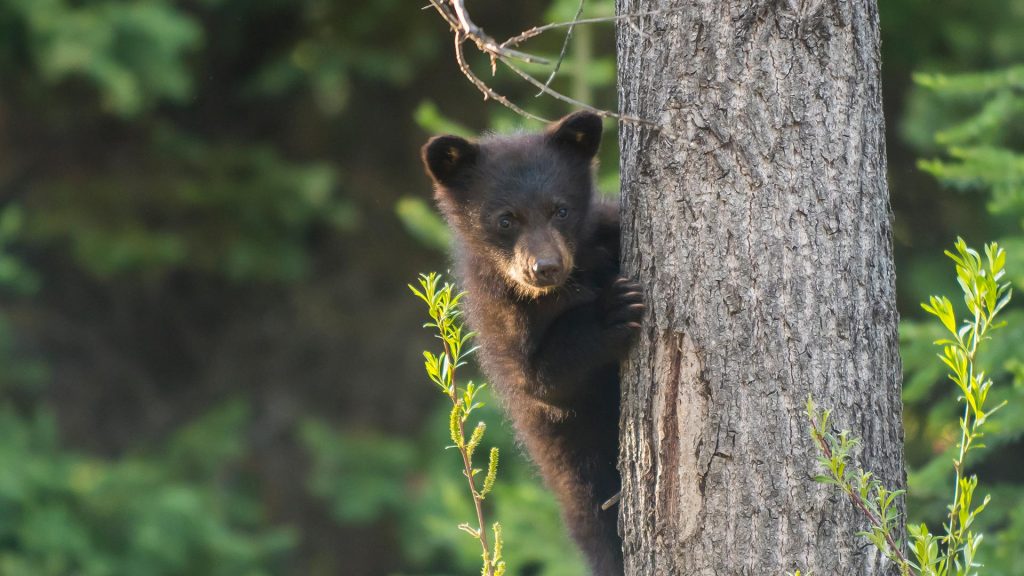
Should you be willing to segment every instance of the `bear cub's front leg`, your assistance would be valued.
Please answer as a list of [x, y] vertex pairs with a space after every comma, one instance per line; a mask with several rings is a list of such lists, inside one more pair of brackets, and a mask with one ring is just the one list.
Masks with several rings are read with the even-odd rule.
[[527, 364], [533, 369], [527, 391], [531, 396], [551, 405], [569, 407], [577, 399], [588, 393], [588, 383], [596, 371], [614, 364], [623, 359], [637, 336], [645, 309], [641, 292], [638, 284], [624, 277], [618, 276], [600, 291], [596, 300], [568, 309], [555, 319], [538, 338]]

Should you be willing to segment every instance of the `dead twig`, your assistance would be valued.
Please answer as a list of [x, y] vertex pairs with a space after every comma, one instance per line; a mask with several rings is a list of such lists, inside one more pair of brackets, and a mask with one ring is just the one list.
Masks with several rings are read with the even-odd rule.
[[[423, 8], [433, 7], [453, 30], [456, 62], [463, 75], [483, 94], [485, 99], [493, 99], [522, 116], [546, 123], [546, 119], [526, 111], [492, 88], [472, 71], [465, 57], [464, 44], [470, 41], [481, 52], [490, 58], [492, 76], [496, 73], [497, 62], [501, 62], [516, 74], [540, 89], [540, 93], [591, 111], [603, 117], [615, 118], [620, 121], [653, 124], [653, 122], [596, 108], [554, 90], [550, 86], [564, 59], [575, 25], [602, 22], [611, 22], [658, 13], [648, 12], [632, 15], [583, 19], [578, 18], [583, 12], [584, 0], [581, 0], [575, 18], [570, 22], [549, 24], [532, 28], [499, 44], [472, 21], [463, 0], [429, 0], [429, 5]], [[560, 55], [556, 62], [511, 48], [542, 33], [561, 27], [569, 27]], [[546, 82], [541, 82], [515, 65], [511, 60], [554, 67]]]
[[462, 46], [465, 41], [458, 32], [455, 39], [455, 52], [457, 64], [462, 72], [484, 95], [485, 99], [489, 98], [498, 102], [524, 117], [544, 122], [549, 122], [545, 118], [535, 115], [519, 107], [502, 95], [495, 91], [478, 77], [473, 72], [466, 61]]
[[619, 503], [621, 499], [621, 491], [620, 491], [610, 498], [604, 502], [601, 506], [601, 510], [607, 510], [613, 507]]
[[612, 112], [600, 109], [565, 95], [549, 87], [504, 58], [498, 58], [502, 63], [516, 74], [545, 93], [554, 98], [592, 112], [602, 117], [609, 117], [618, 119], [619, 121], [654, 125], [654, 123], [650, 121], [636, 117], [617, 114]]
[[446, 10], [447, 15], [446, 20], [455, 32], [463, 32], [464, 40], [472, 41], [480, 51], [489, 55], [493, 58], [502, 57], [514, 58], [529, 63], [544, 65], [552, 65], [551, 60], [499, 45], [494, 39], [489, 36], [471, 20], [464, 6], [464, 0], [430, 0], [440, 12], [441, 9], [450, 7], [450, 10]]

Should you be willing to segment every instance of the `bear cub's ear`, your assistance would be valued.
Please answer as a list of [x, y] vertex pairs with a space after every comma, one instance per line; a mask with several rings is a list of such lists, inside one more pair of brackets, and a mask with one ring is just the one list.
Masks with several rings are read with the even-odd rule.
[[602, 131], [602, 120], [597, 114], [587, 111], [579, 111], [563, 118], [552, 125], [548, 130], [548, 139], [555, 145], [579, 154], [588, 159], [593, 158], [599, 149]]
[[426, 170], [436, 183], [443, 185], [451, 185], [468, 168], [475, 164], [478, 153], [478, 146], [461, 137], [450, 135], [433, 137], [422, 147], [422, 157]]

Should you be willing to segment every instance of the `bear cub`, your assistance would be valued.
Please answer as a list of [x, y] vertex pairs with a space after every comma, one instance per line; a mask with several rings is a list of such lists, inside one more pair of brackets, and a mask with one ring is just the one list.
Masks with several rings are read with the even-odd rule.
[[617, 507], [602, 510], [602, 504], [618, 493], [619, 364], [636, 338], [645, 307], [638, 285], [619, 274], [619, 224], [617, 208], [594, 199], [593, 164], [600, 143], [602, 124], [598, 115], [581, 111], [565, 117], [541, 133], [510, 136], [488, 136], [474, 142], [455, 136], [434, 137], [422, 149], [423, 162], [435, 185], [435, 198], [454, 235], [457, 273], [467, 296], [467, 322], [478, 334], [482, 367], [500, 396], [519, 437], [561, 505], [563, 517], [572, 536], [583, 551], [595, 576], [615, 576], [623, 574], [621, 541], [617, 529]]

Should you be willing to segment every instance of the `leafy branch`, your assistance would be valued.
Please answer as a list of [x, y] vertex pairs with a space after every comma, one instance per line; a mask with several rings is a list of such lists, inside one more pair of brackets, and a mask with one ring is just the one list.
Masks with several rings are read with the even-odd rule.
[[[960, 419], [961, 437], [954, 465], [955, 485], [945, 537], [941, 539], [946, 546], [945, 557], [937, 562], [938, 574], [963, 574], [959, 558], [963, 557], [963, 571], [974, 565], [973, 559], [981, 535], [975, 538], [970, 528], [975, 518], [989, 503], [988, 495], [976, 509], [971, 509], [973, 494], [978, 482], [977, 475], [964, 478], [964, 465], [969, 449], [985, 447], [977, 441], [984, 437], [981, 428], [990, 416], [1005, 405], [1005, 401], [985, 412], [985, 404], [993, 381], [982, 371], [976, 369], [975, 361], [980, 344], [989, 338], [988, 332], [1005, 324], [995, 324], [995, 316], [1009, 303], [1012, 293], [1009, 282], [999, 283], [1005, 274], [1005, 252], [994, 242], [985, 247], [985, 263], [975, 250], [969, 248], [959, 237], [956, 243], [957, 254], [945, 252], [956, 264], [957, 280], [962, 290], [969, 315], [959, 330], [951, 302], [945, 297], [932, 297], [929, 304], [922, 304], [922, 308], [939, 319], [952, 337], [936, 341], [944, 350], [939, 356], [950, 369], [949, 377], [962, 392], [958, 400], [964, 402], [964, 416]], [[923, 537], [928, 533], [923, 524], [916, 532]]]
[[419, 275], [420, 290], [409, 284], [410, 291], [426, 303], [431, 321], [424, 324], [424, 328], [433, 328], [442, 343], [442, 350], [437, 354], [424, 350], [425, 368], [429, 378], [452, 403], [449, 421], [449, 430], [453, 445], [448, 447], [457, 449], [462, 458], [463, 470], [476, 511], [476, 527], [464, 522], [457, 527], [478, 540], [481, 547], [483, 564], [481, 572], [482, 576], [502, 576], [506, 569], [503, 553], [502, 529], [498, 522], [493, 523], [494, 547], [490, 548], [482, 502], [493, 489], [498, 469], [499, 451], [495, 446], [490, 449], [488, 465], [481, 487], [477, 489], [477, 476], [484, 471], [473, 466], [473, 456], [483, 439], [486, 428], [485, 422], [478, 422], [467, 439], [466, 422], [473, 411], [484, 406], [475, 396], [487, 385], [475, 385], [471, 380], [462, 389], [457, 386], [456, 371], [466, 364], [465, 359], [475, 351], [477, 347], [468, 347], [475, 333], [464, 331], [459, 305], [466, 292], [455, 292], [454, 286], [447, 282], [439, 286], [441, 278], [435, 273]]
[[833, 433], [829, 426], [830, 410], [819, 410], [811, 398], [807, 400], [806, 413], [811, 423], [810, 432], [820, 452], [819, 463], [827, 473], [814, 478], [819, 482], [838, 486], [867, 520], [870, 529], [857, 533], [868, 539], [888, 558], [898, 566], [903, 576], [969, 576], [981, 565], [974, 561], [983, 535], [973, 533], [972, 525], [991, 500], [988, 495], [975, 507], [974, 497], [978, 482], [977, 475], [965, 476], [965, 463], [970, 450], [982, 448], [983, 424], [1007, 402], [986, 410], [986, 404], [993, 382], [975, 363], [983, 342], [991, 339], [990, 332], [1004, 325], [994, 320], [1010, 301], [1012, 291], [1008, 282], [1001, 282], [1005, 275], [1006, 252], [994, 242], [984, 247], [984, 257], [958, 237], [955, 245], [956, 253], [945, 251], [955, 264], [957, 279], [969, 314], [959, 324], [951, 301], [944, 296], [932, 296], [923, 309], [939, 319], [950, 335], [934, 342], [943, 348], [938, 356], [949, 369], [948, 376], [959, 388], [958, 402], [964, 402], [964, 411], [960, 421], [961, 437], [954, 460], [954, 491], [947, 521], [943, 525], [944, 535], [934, 536], [924, 524], [907, 526], [912, 542], [913, 561], [903, 553], [903, 544], [897, 537], [899, 512], [894, 502], [904, 491], [889, 491], [869, 472], [850, 466], [850, 453], [859, 443], [859, 439], [850, 437], [848, 431]]
[[843, 430], [836, 434], [831, 432], [829, 425], [831, 410], [819, 410], [812, 398], [808, 397], [806, 405], [806, 413], [811, 423], [810, 433], [820, 452], [818, 463], [827, 473], [814, 477], [816, 482], [838, 486], [857, 510], [868, 520], [869, 529], [856, 533], [870, 541], [888, 558], [899, 566], [902, 576], [911, 574], [910, 565], [903, 553], [903, 545], [896, 537], [899, 512], [895, 500], [906, 491], [900, 490], [890, 491], [872, 473], [850, 466], [850, 455], [854, 448], [860, 444], [860, 439], [850, 436], [848, 430]]

